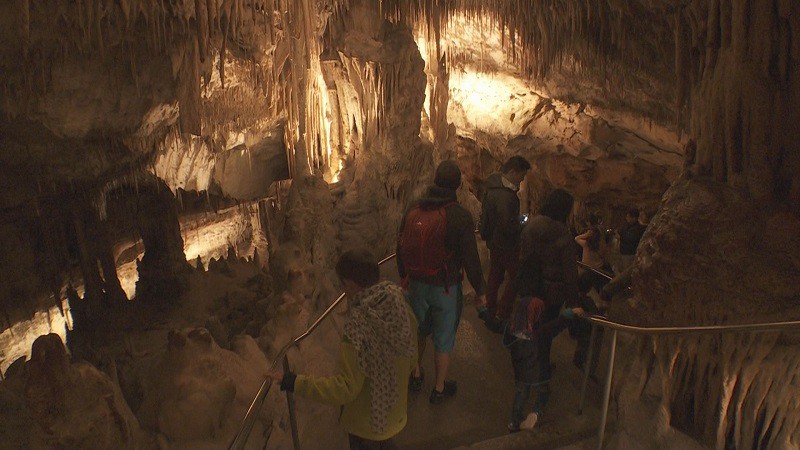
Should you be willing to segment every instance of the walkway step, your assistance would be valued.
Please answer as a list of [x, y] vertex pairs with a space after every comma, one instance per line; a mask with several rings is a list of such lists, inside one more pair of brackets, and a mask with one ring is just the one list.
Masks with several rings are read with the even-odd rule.
[[600, 417], [599, 409], [594, 408], [587, 408], [582, 415], [571, 415], [549, 422], [545, 422], [533, 430], [510, 434], [455, 448], [455, 450], [534, 450], [557, 449], [569, 446], [570, 449], [584, 449], [595, 448], [596, 442], [592, 438], [596, 436]]

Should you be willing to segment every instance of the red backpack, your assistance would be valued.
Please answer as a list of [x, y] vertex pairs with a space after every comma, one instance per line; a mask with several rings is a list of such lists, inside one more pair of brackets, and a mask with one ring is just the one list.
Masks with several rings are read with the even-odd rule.
[[412, 209], [407, 215], [399, 242], [399, 252], [408, 278], [426, 279], [437, 275], [443, 270], [447, 270], [447, 261], [452, 255], [445, 249], [445, 239], [447, 224], [446, 208], [457, 203], [451, 202], [434, 209], [424, 209], [418, 206]]

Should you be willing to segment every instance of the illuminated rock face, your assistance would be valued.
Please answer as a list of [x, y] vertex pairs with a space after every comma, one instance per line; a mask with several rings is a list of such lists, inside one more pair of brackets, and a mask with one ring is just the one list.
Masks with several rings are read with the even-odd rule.
[[[138, 414], [142, 419], [142, 427], [161, 434], [170, 442], [188, 446], [197, 445], [202, 441], [226, 445], [233, 430], [237, 428], [243, 411], [255, 394], [266, 371], [266, 360], [251, 349], [247, 353], [247, 346], [254, 346], [252, 339], [246, 338], [251, 344], [241, 342], [236, 352], [220, 348], [206, 329], [199, 328], [169, 332], [166, 350], [150, 368], [143, 381], [144, 396]], [[246, 354], [255, 355], [256, 359], [245, 359]]]
[[[800, 250], [800, 241], [794, 238], [800, 231], [800, 221], [794, 216], [755, 201], [739, 189], [715, 182], [681, 178], [665, 194], [661, 210], [652, 220], [639, 248], [633, 275], [634, 298], [631, 304], [617, 305], [615, 313], [620, 320], [644, 326], [675, 326], [780, 322], [800, 318], [800, 288], [794, 280], [800, 279], [800, 266], [796, 256]], [[637, 445], [663, 447], [673, 427], [696, 438], [706, 445], [724, 448], [796, 448], [800, 422], [796, 413], [800, 404], [800, 393], [793, 384], [800, 364], [797, 333], [728, 334], [638, 339], [631, 350], [637, 357], [623, 360], [623, 365], [630, 363], [618, 380], [622, 436]], [[661, 430], [660, 434], [647, 436], [640, 431], [645, 428]], [[643, 425], [641, 417], [655, 418], [653, 424]]]
[[[504, 49], [502, 35], [487, 18], [457, 13], [447, 19], [447, 31], [441, 39], [442, 52], [446, 52], [447, 72], [435, 66], [436, 54], [425, 27], [417, 29], [416, 38], [426, 63], [428, 86], [424, 114], [430, 121], [427, 135], [431, 141], [441, 140], [440, 154], [458, 158], [471, 189], [480, 196], [486, 177], [512, 155], [523, 155], [534, 166], [521, 193], [523, 210], [536, 211], [545, 195], [555, 187], [566, 188], [576, 196], [581, 218], [590, 212], [602, 214], [608, 226], [618, 226], [626, 210], [632, 206], [655, 212], [662, 194], [678, 176], [683, 160], [683, 139], [662, 122], [654, 123], [617, 104], [601, 102], [593, 90], [579, 90], [577, 95], [559, 99], [551, 97], [548, 83], [531, 80], [521, 68], [521, 62]], [[442, 86], [448, 89], [446, 97], [446, 115], [436, 110], [436, 90]], [[560, 76], [559, 72], [547, 79]], [[444, 126], [435, 120], [447, 122]]]
[[[91, 308], [79, 323], [85, 326], [109, 296], [112, 304], [124, 304], [109, 256], [120, 243], [138, 237], [103, 236], [101, 225], [120, 217], [104, 213], [105, 193], [122, 185], [136, 192], [143, 170], [155, 173], [159, 180], [130, 199], [141, 200], [142, 212], [124, 225], [141, 234], [147, 248], [138, 277], [143, 298], [171, 297], [187, 268], [171, 190], [206, 190], [209, 205], [225, 194], [245, 201], [273, 194], [270, 183], [291, 168], [297, 174], [283, 212], [277, 215], [271, 269], [286, 299], [276, 330], [252, 331], [267, 350], [296, 330], [336, 291], [330, 268], [340, 248], [365, 244], [380, 254], [391, 251], [400, 214], [430, 180], [436, 161], [458, 158], [468, 182], [458, 195], [474, 214], [483, 179], [511, 154], [525, 155], [535, 167], [522, 193], [524, 209], [535, 210], [546, 192], [557, 185], [573, 191], [581, 206], [615, 215], [631, 204], [653, 208], [685, 163], [686, 175], [668, 194], [641, 251], [635, 279], [645, 324], [685, 324], [750, 319], [794, 318], [796, 217], [800, 214], [800, 126], [800, 2], [786, 0], [606, 1], [540, 0], [523, 9], [508, 0], [433, 2], [353, 0], [120, 2], [45, 0], [8, 2], [0, 6], [0, 267], [6, 285], [0, 292], [1, 319], [11, 324], [59, 304], [67, 282], [82, 279]], [[669, 424], [711, 444], [797, 446], [786, 434], [797, 430], [796, 342], [787, 336], [671, 342], [644, 350], [643, 357], [656, 356], [664, 380], [659, 432]], [[169, 440], [218, 439], [228, 427], [214, 416], [238, 408], [228, 375], [217, 382], [202, 374], [201, 360], [217, 367], [228, 358], [199, 332], [185, 353], [169, 348], [186, 362], [171, 383], [194, 386], [218, 400], [212, 406], [188, 394], [170, 398], [172, 408], [158, 411]], [[111, 425], [99, 446], [125, 446], [127, 435]], [[109, 392], [102, 376], [82, 366], [79, 376], [101, 387], [84, 395]], [[186, 425], [182, 408], [205, 407], [201, 426]], [[95, 419], [105, 425], [124, 408], [99, 405]], [[46, 403], [30, 395], [40, 421], [52, 422]], [[77, 434], [95, 431], [76, 427], [67, 444], [95, 445]], [[641, 384], [648, 367], [638, 367], [624, 378]], [[35, 382], [53, 405], [63, 405], [44, 383]], [[41, 378], [62, 386], [66, 381], [45, 370]], [[621, 429], [633, 430], [630, 414], [622, 416]], [[230, 275], [231, 265], [224, 261], [213, 270]], [[746, 278], [746, 292], [726, 292]], [[327, 352], [305, 352], [304, 359], [322, 359]], [[285, 148], [290, 157], [286, 168], [277, 162]], [[44, 318], [46, 332], [63, 322]], [[332, 330], [318, 347], [337, 341]], [[765, 431], [755, 439], [746, 430]], [[711, 374], [702, 381], [698, 367]], [[199, 256], [191, 243], [185, 252]], [[713, 407], [726, 412], [713, 418]]]
[[142, 440], [138, 423], [124, 400], [118, 385], [108, 375], [85, 363], [71, 364], [63, 344], [57, 335], [50, 334], [39, 338], [34, 343], [25, 390], [26, 403], [34, 424], [30, 445], [35, 448], [55, 448], [62, 447], [85, 448], [129, 448], [137, 446]]

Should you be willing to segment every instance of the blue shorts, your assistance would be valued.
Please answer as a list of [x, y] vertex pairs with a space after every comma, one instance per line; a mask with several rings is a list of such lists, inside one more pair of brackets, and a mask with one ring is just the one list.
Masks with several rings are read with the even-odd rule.
[[411, 280], [408, 288], [407, 297], [418, 322], [418, 332], [420, 336], [429, 336], [432, 332], [435, 351], [439, 353], [451, 353], [454, 347], [456, 332], [459, 324], [463, 303], [463, 297], [462, 288], [460, 283], [453, 284], [448, 290], [444, 286], [432, 285], [418, 281]]

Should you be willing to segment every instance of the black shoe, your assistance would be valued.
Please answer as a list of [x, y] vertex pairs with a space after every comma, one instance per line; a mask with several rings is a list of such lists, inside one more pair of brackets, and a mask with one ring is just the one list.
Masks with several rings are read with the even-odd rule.
[[484, 318], [484, 323], [487, 328], [494, 333], [499, 334], [502, 332], [504, 323], [501, 319], [497, 317], [492, 315], [493, 316], [488, 316]]
[[438, 391], [434, 388], [431, 393], [429, 400], [431, 404], [439, 404], [447, 398], [451, 397], [455, 395], [457, 391], [457, 384], [455, 380], [448, 380], [444, 382], [444, 388], [442, 392]]
[[409, 390], [412, 392], [418, 392], [422, 389], [424, 381], [424, 372], [420, 368], [420, 376], [416, 378], [413, 374], [413, 370], [409, 378]]

